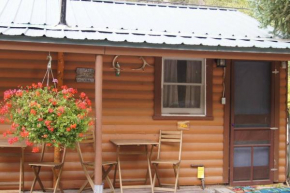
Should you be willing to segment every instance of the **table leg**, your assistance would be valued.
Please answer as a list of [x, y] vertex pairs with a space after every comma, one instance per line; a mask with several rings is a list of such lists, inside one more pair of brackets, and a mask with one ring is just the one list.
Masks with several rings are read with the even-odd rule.
[[[150, 154], [149, 153], [150, 165], [151, 163], [151, 157], [153, 152], [153, 148], [157, 145], [151, 145]], [[149, 177], [149, 172], [147, 168], [145, 183], [144, 184], [146, 185], [148, 177]]]
[[[149, 177], [151, 188], [151, 192], [154, 193], [154, 188], [152, 187], [154, 187], [152, 182], [151, 167], [151, 159], [150, 161], [151, 152], [149, 155], [148, 151], [148, 147], [146, 145], [145, 147], [147, 159], [148, 169]], [[152, 148], [151, 151], [152, 153]]]
[[120, 146], [118, 146], [117, 151], [117, 161], [118, 167], [119, 177], [120, 191], [122, 193], [123, 193], [122, 182], [121, 172], [120, 155], [119, 157], [120, 153]]
[[19, 193], [21, 193], [24, 188], [24, 148], [21, 148], [21, 152], [20, 163], [20, 171], [19, 186]]

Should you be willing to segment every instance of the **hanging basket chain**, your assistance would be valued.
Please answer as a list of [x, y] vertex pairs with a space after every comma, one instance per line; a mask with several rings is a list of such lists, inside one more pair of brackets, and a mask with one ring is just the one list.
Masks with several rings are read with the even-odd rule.
[[47, 66], [47, 70], [42, 81], [42, 85], [47, 77], [47, 86], [49, 86], [50, 74], [51, 74], [54, 86], [56, 89], [56, 82], [57, 82], [54, 78], [51, 66], [52, 58], [50, 54], [50, 52], [48, 56], [47, 57], [48, 61], [49, 59]]

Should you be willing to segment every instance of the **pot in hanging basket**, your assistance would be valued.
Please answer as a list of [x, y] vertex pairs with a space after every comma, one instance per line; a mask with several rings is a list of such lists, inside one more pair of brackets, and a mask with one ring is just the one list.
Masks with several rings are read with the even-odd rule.
[[[59, 146], [74, 147], [76, 142], [82, 140], [83, 133], [87, 131], [89, 126], [93, 124], [93, 120], [88, 116], [91, 110], [91, 102], [83, 91], [77, 98], [77, 90], [66, 86], [63, 86], [60, 90], [50, 87], [43, 87], [41, 82], [24, 88], [21, 87], [18, 89], [4, 91], [4, 100], [0, 107], [0, 122], [2, 123], [9, 122], [12, 127], [2, 134], [9, 137], [7, 141], [11, 144], [19, 140], [26, 140], [27, 145], [31, 145], [45, 143], [49, 146]], [[37, 146], [32, 152], [37, 152]]]

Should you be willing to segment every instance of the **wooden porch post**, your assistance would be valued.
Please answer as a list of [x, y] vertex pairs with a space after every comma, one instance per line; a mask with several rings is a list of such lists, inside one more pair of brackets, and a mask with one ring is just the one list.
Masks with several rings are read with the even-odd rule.
[[96, 144], [95, 151], [95, 166], [94, 177], [95, 175], [94, 181], [95, 185], [94, 189], [94, 193], [102, 193], [103, 191], [102, 178], [102, 84], [103, 64], [103, 57], [102, 55], [98, 55], [96, 56], [95, 65], [95, 113], [96, 119], [95, 126], [96, 141], [95, 146]]

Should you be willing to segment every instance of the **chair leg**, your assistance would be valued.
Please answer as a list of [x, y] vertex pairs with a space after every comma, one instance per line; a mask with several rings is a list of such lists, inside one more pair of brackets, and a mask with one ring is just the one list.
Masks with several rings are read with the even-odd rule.
[[[176, 168], [177, 165], [173, 165], [174, 173], [175, 175], [175, 179], [177, 177]], [[179, 182], [178, 180], [177, 184], [177, 188], [180, 189]]]
[[109, 177], [108, 176], [109, 172], [110, 172], [114, 165], [110, 165], [106, 171], [103, 165], [102, 167], [103, 175], [102, 177], [103, 181], [106, 180], [109, 186], [111, 191], [113, 192], [111, 193], [115, 193], [114, 187]]
[[[45, 192], [45, 191], [44, 187], [39, 177], [39, 175], [41, 168], [40, 166], [32, 166], [33, 172], [34, 170], [35, 177], [33, 181], [32, 186], [30, 192], [31, 193], [33, 192], [34, 187], [36, 183], [37, 180], [43, 192]], [[38, 171], [37, 169], [38, 167]]]
[[[63, 166], [62, 165], [58, 173], [56, 183], [54, 188], [54, 192], [52, 193], [56, 193], [56, 192], [58, 188], [59, 186], [59, 188], [62, 193], [64, 193], [61, 187], [60, 188], [59, 185], [59, 184], [61, 176], [63, 170]], [[53, 171], [54, 175], [56, 175], [56, 171], [54, 168]]]
[[[156, 181], [156, 177], [158, 180], [158, 175], [157, 170], [158, 164], [153, 164], [155, 172], [152, 183], [153, 189], [154, 191]], [[160, 186], [160, 181], [159, 184]]]
[[[81, 193], [89, 183], [89, 182], [90, 181], [86, 180], [81, 187], [78, 192], [79, 193]], [[92, 173], [90, 177], [92, 180], [94, 177], [94, 173]], [[91, 186], [91, 185], [90, 184], [90, 186]]]
[[159, 186], [161, 187], [162, 186], [158, 172], [158, 164], [156, 164], [155, 171], [157, 172], [155, 172]]
[[84, 165], [84, 169], [85, 175], [92, 189], [94, 190], [94, 183], [92, 179], [94, 177], [94, 173], [91, 177], [88, 172], [88, 171]]
[[179, 179], [179, 178], [180, 164], [176, 165], [177, 167], [176, 178], [175, 182], [174, 193], [176, 193]]
[[116, 187], [116, 176], [118, 165], [118, 161], [117, 164], [115, 166], [114, 174], [113, 185], [115, 189]]

